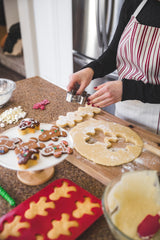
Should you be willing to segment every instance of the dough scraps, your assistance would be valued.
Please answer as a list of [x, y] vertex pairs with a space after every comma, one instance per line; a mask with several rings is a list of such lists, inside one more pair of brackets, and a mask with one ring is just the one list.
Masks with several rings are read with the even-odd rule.
[[[129, 128], [119, 124], [102, 120], [97, 120], [92, 118], [84, 122], [80, 123], [72, 129], [71, 129], [70, 133], [73, 139], [74, 148], [84, 157], [94, 162], [102, 165], [111, 166], [115, 166], [130, 162], [136, 158], [141, 154], [143, 146], [143, 142], [139, 136], [139, 135]], [[103, 142], [98, 140], [98, 141], [90, 141], [96, 135], [96, 131], [101, 131], [104, 136]], [[125, 143], [125, 147], [114, 147], [115, 142], [116, 144], [122, 138]]]

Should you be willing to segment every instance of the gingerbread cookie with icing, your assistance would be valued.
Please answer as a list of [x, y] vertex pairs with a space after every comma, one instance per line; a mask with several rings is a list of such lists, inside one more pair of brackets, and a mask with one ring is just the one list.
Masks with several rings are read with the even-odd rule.
[[40, 129], [40, 123], [36, 120], [35, 120], [32, 118], [26, 118], [22, 120], [19, 125], [18, 128], [20, 134], [23, 135], [30, 133], [35, 133], [35, 131]]
[[43, 142], [49, 141], [50, 140], [54, 141], [58, 141], [59, 137], [66, 137], [67, 135], [68, 134], [64, 131], [61, 131], [59, 127], [55, 126], [52, 126], [50, 130], [43, 130], [42, 128], [41, 133], [42, 131], [41, 135], [39, 135], [38, 139]]
[[20, 142], [22, 140], [19, 138], [10, 138], [7, 136], [0, 136], [0, 154], [4, 154], [6, 153], [10, 150], [14, 150], [16, 146], [16, 144]]
[[36, 164], [37, 164], [37, 160], [39, 159], [39, 150], [37, 149], [28, 149], [30, 148], [26, 146], [24, 147], [23, 147], [19, 149], [18, 150], [16, 154], [17, 156], [18, 164], [22, 169], [26, 169]]
[[29, 149], [41, 149], [45, 147], [45, 144], [40, 142], [39, 142], [37, 138], [31, 137], [28, 142], [24, 142], [22, 141], [18, 144], [18, 148], [22, 148], [27, 146]]
[[45, 147], [45, 144], [41, 143], [38, 142], [38, 139], [34, 138], [29, 138], [31, 139], [27, 142], [20, 142], [18, 145], [15, 149], [15, 153], [17, 157], [19, 167], [23, 169], [26, 169], [37, 164], [37, 160], [39, 159], [39, 149], [41, 149]]
[[63, 154], [69, 154], [73, 153], [73, 149], [72, 148], [68, 146], [68, 142], [63, 140], [63, 142], [62, 140], [59, 144], [55, 145], [57, 144], [51, 144], [48, 146], [42, 149], [41, 154], [44, 156], [50, 156], [52, 155], [57, 158], [61, 156]]

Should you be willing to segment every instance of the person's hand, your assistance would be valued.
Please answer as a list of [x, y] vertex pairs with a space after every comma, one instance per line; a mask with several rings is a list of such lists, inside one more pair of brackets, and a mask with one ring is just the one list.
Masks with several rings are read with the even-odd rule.
[[95, 93], [90, 96], [89, 96], [88, 100], [88, 104], [96, 107], [100, 107], [100, 108], [108, 106], [115, 103], [119, 101], [121, 101], [122, 97], [122, 81], [118, 80], [114, 81], [110, 81], [98, 86], [98, 87], [93, 88], [97, 91]]
[[72, 74], [70, 77], [70, 81], [67, 87], [67, 90], [70, 91], [76, 86], [76, 82], [77, 83], [80, 85], [79, 89], [78, 89], [76, 94], [82, 94], [82, 93], [87, 86], [88, 86], [92, 79], [94, 74], [94, 71], [90, 68], [85, 68], [81, 70]]

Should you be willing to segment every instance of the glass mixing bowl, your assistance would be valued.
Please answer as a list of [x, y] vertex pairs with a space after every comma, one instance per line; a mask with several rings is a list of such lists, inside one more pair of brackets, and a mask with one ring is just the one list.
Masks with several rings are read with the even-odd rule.
[[12, 94], [16, 87], [16, 83], [14, 81], [7, 79], [0, 78], [0, 108], [2, 108], [10, 99], [12, 95]]
[[108, 204], [108, 195], [111, 190], [115, 184], [117, 184], [120, 180], [121, 177], [117, 177], [117, 178], [113, 180], [109, 183], [105, 189], [104, 193], [102, 197], [102, 207], [105, 218], [112, 233], [116, 240], [135, 240], [131, 238], [126, 235], [117, 228], [112, 221], [111, 216], [111, 215]]
[[[160, 181], [158, 172], [154, 170], [144, 170], [138, 171], [128, 172], [112, 180], [107, 186], [102, 197], [102, 206], [103, 212], [109, 227], [112, 233], [116, 240], [130, 240], [145, 239], [160, 240], [160, 227], [157, 228], [157, 217], [160, 211]], [[114, 224], [113, 219], [116, 219], [116, 222], [124, 229], [124, 233]], [[138, 233], [138, 225], [144, 223], [139, 230], [140, 232]], [[151, 216], [149, 220], [143, 221], [147, 217]], [[126, 235], [128, 232], [133, 235]], [[142, 233], [141, 237], [137, 236]], [[116, 215], [119, 213], [121, 215]], [[135, 229], [137, 233], [136, 235]]]

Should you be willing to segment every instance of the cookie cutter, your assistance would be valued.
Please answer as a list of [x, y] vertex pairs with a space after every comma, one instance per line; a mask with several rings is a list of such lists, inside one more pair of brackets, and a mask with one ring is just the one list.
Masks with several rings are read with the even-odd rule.
[[87, 100], [87, 98], [91, 95], [89, 94], [85, 91], [83, 91], [81, 95], [76, 95], [76, 91], [78, 90], [72, 89], [71, 91], [67, 92], [66, 99], [67, 102], [77, 103], [81, 104], [85, 104]]

